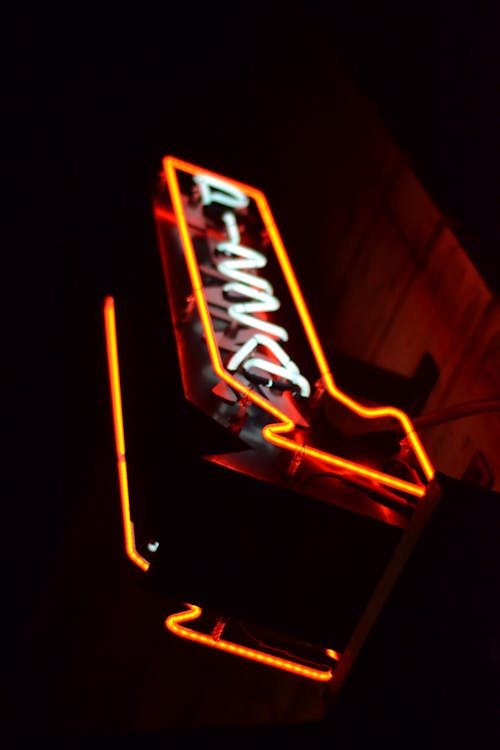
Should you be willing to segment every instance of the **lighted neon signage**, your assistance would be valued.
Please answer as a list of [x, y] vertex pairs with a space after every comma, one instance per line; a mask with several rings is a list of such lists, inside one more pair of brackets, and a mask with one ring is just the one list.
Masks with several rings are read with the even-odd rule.
[[[389, 406], [366, 407], [337, 388], [302, 293], [264, 194], [256, 189], [172, 157], [166, 157], [162, 163], [191, 285], [191, 292], [202, 327], [203, 336], [214, 374], [235, 393], [254, 404], [270, 416], [261, 433], [262, 440], [296, 455], [313, 458], [333, 472], [349, 472], [350, 478], [401, 492], [401, 504], [407, 503], [405, 496], [422, 497], [434, 475], [434, 469], [408, 416], [399, 409]], [[300, 411], [297, 399], [307, 399], [311, 394], [310, 382], [287, 353], [284, 345], [290, 340], [289, 329], [272, 316], [280, 310], [281, 302], [265, 274], [258, 273], [273, 259], [277, 263], [303, 329], [294, 331], [296, 338], [305, 335], [317, 368], [316, 377], [320, 379], [327, 394], [361, 418], [397, 420], [421, 470], [412, 482], [303, 442], [303, 433], [297, 429]], [[244, 225], [251, 206], [260, 221], [267, 243], [266, 253], [242, 243], [240, 224]], [[219, 209], [219, 215], [212, 215], [206, 223], [207, 237], [211, 231], [211, 268], [195, 248], [197, 217], [211, 207]], [[197, 214], [189, 215], [194, 187], [198, 189], [200, 197]], [[192, 179], [187, 195], [181, 191], [179, 177]], [[215, 324], [221, 317], [226, 324], [222, 331]], [[209, 283], [215, 273], [219, 283]], [[161, 222], [161, 209], [157, 209], [157, 220]]]
[[[286, 659], [275, 654], [241, 645], [221, 638], [223, 626], [219, 626], [209, 634], [187, 627], [185, 623], [198, 620], [202, 613], [202, 608], [193, 604], [187, 604], [188, 609], [168, 616], [165, 621], [165, 626], [172, 634], [199, 644], [203, 645], [299, 676], [319, 682], [329, 682], [333, 676], [333, 667], [331, 663], [340, 661], [340, 654], [333, 649], [325, 649], [324, 653], [330, 660], [329, 664], [313, 666], [302, 663], [298, 660]], [[114, 428], [115, 443], [121, 503], [125, 550], [130, 560], [144, 572], [150, 568], [150, 561], [138, 552], [135, 539], [134, 526], [131, 515], [122, 404], [116, 323], [115, 305], [113, 297], [106, 297], [104, 307], [104, 320]], [[158, 542], [149, 546], [151, 553], [156, 550]]]
[[[200, 607], [193, 605], [188, 605], [188, 610], [176, 613], [168, 617], [165, 624], [169, 631], [178, 636], [206, 646], [268, 666], [280, 669], [283, 671], [320, 682], [329, 682], [333, 676], [333, 666], [327, 664], [322, 667], [316, 667], [306, 666], [291, 659], [287, 659], [259, 650], [249, 648], [221, 638], [223, 627], [214, 633], [208, 634], [202, 633], [186, 627], [184, 623], [194, 620], [200, 617], [202, 611]], [[332, 649], [326, 649], [325, 653], [334, 663], [340, 659], [340, 655]]]
[[[204, 408], [211, 417], [231, 429], [236, 428], [256, 453], [250, 469], [239, 459], [225, 458], [224, 463], [229, 469], [252, 472], [259, 463], [259, 447], [267, 446], [267, 464], [255, 474], [268, 481], [275, 481], [275, 464], [287, 456], [290, 467], [309, 460], [332, 474], [369, 488], [402, 508], [414, 508], [434, 477], [434, 469], [408, 415], [392, 406], [365, 406], [338, 389], [298, 282], [264, 194], [257, 189], [170, 156], [163, 160], [163, 172], [168, 201], [164, 196], [154, 205], [164, 268], [171, 301], [186, 397]], [[316, 434], [308, 424], [308, 408], [320, 383], [323, 393], [363, 420], [385, 419], [397, 423], [417, 468], [407, 479], [325, 448], [314, 441]], [[114, 300], [108, 296], [104, 309], [108, 361], [125, 544], [128, 557], [145, 572], [151, 564], [136, 546], [130, 507], [117, 345]], [[205, 634], [183, 624], [198, 620], [203, 610], [193, 603], [186, 610], [167, 617], [166, 628], [178, 636], [314, 680], [327, 681], [333, 677], [332, 664], [314, 667], [221, 639], [221, 632]], [[193, 367], [191, 353], [202, 356], [202, 366]], [[328, 648], [325, 655], [336, 661], [342, 656]], [[306, 353], [296, 343], [307, 344]], [[147, 548], [154, 553], [156, 542]], [[185, 284], [177, 283], [183, 274]]]

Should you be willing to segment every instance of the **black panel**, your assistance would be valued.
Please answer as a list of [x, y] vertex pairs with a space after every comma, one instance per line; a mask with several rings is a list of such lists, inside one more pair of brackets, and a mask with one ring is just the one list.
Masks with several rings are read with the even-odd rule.
[[309, 642], [339, 650], [345, 646], [401, 534], [401, 530], [374, 520], [330, 506], [251, 478], [242, 476], [217, 465], [192, 462], [191, 471], [166, 483], [165, 493], [169, 508], [165, 508], [164, 527], [160, 531], [160, 547], [153, 557], [151, 568], [146, 576], [152, 586], [179, 600], [204, 606], [220, 614], [236, 617]]

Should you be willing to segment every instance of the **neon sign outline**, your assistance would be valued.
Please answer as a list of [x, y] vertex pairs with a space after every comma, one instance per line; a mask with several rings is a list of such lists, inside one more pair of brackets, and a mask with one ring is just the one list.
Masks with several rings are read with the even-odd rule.
[[[268, 338], [264, 329], [246, 341], [246, 350], [233, 355], [229, 363], [232, 369], [224, 369], [211, 320], [210, 310], [204, 294], [201, 276], [185, 215], [176, 171], [183, 171], [191, 175], [207, 202], [207, 180], [225, 192], [224, 205], [232, 206], [226, 190], [233, 188], [233, 208], [242, 208], [253, 198], [257, 206], [300, 319], [327, 393], [359, 416], [366, 418], [394, 418], [401, 425], [428, 483], [434, 478], [434, 469], [407, 414], [393, 407], [365, 407], [338, 389], [320, 343], [304, 299], [264, 194], [257, 189], [201, 168], [169, 155], [162, 160], [165, 178], [169, 190], [197, 309], [203, 328], [213, 370], [228, 386], [267, 412], [277, 420], [262, 428], [262, 435], [265, 440], [296, 455], [300, 453], [319, 459], [335, 471], [346, 470], [363, 481], [367, 479], [417, 497], [424, 497], [426, 485], [412, 483], [300, 443], [285, 436], [297, 426], [291, 418], [259, 394], [247, 387], [231, 373], [251, 350]], [[125, 547], [128, 557], [145, 573], [151, 564], [136, 549], [133, 522], [131, 518], [121, 395], [114, 300], [109, 295], [104, 302], [104, 316], [107, 354]], [[165, 622], [167, 629], [177, 636], [301, 676], [324, 682], [333, 679], [332, 668], [316, 670], [294, 662], [192, 630], [182, 624], [200, 618], [203, 609], [193, 604], [186, 604], [190, 609], [170, 615]], [[298, 386], [301, 378], [308, 384], [285, 352], [281, 350], [284, 356], [274, 352], [281, 364], [274, 366], [273, 373], [285, 375]], [[230, 242], [235, 245], [239, 243], [239, 231], [231, 213], [227, 212], [224, 219]], [[240, 264], [226, 265], [226, 276], [236, 279], [235, 272], [245, 275]], [[254, 282], [267, 297], [272, 297], [272, 289], [266, 280]], [[247, 260], [256, 268], [257, 252], [248, 248]], [[325, 649], [326, 655], [338, 661], [342, 656], [332, 649]], [[287, 341], [287, 333], [280, 334], [277, 326], [268, 331]], [[235, 191], [245, 195], [248, 200], [234, 198]], [[302, 381], [301, 394], [308, 395], [307, 388]], [[269, 349], [280, 346], [272, 338]], [[264, 364], [254, 357], [254, 365]], [[234, 286], [238, 281], [227, 282]]]
[[[333, 678], [333, 672], [330, 666], [324, 670], [307, 667], [291, 660], [271, 655], [266, 652], [246, 647], [230, 641], [224, 640], [217, 636], [204, 634], [186, 627], [181, 623], [198, 619], [201, 615], [202, 609], [195, 605], [189, 604], [187, 610], [170, 615], [165, 622], [167, 629], [175, 635], [198, 643], [207, 646], [269, 666], [316, 681], [327, 682]], [[325, 653], [333, 660], [339, 660], [339, 655], [333, 649], [325, 649]]]
[[[318, 459], [335, 471], [346, 470], [351, 474], [417, 497], [424, 497], [426, 486], [401, 479], [293, 440], [284, 436], [295, 428], [293, 420], [256, 392], [247, 388], [224, 367], [213, 329], [209, 307], [204, 292], [200, 271], [182, 203], [181, 193], [176, 171], [182, 171], [191, 175], [198, 185], [203, 187], [206, 195], [208, 181], [229, 192], [242, 194], [255, 201], [296, 308], [317, 365], [326, 392], [333, 398], [361, 417], [370, 419], [383, 418], [393, 418], [399, 422], [428, 482], [434, 478], [434, 469], [407, 415], [396, 407], [365, 407], [341, 391], [337, 386], [328, 364], [306, 304], [265, 196], [260, 190], [168, 155], [163, 160], [164, 175], [170, 195], [198, 313], [202, 324], [213, 370], [228, 386], [279, 420], [265, 426], [262, 431], [263, 438], [272, 444], [289, 451]], [[247, 204], [233, 197], [233, 205], [242, 207]], [[226, 195], [224, 205], [231, 203], [231, 197]]]
[[[117, 338], [115, 306], [113, 297], [107, 296], [104, 303], [104, 322], [114, 430], [125, 548], [126, 553], [132, 562], [145, 572], [149, 569], [151, 563], [138, 552], [135, 542], [134, 525], [131, 516], [125, 445]], [[284, 659], [262, 651], [243, 646], [211, 635], [207, 635], [186, 627], [182, 623], [199, 619], [202, 613], [202, 608], [193, 604], [186, 604], [190, 609], [171, 614], [165, 621], [166, 628], [175, 635], [199, 644], [212, 647], [243, 658], [293, 674], [317, 681], [324, 682], [331, 680], [334, 675], [331, 667], [325, 670], [311, 668], [289, 659]], [[341, 657], [339, 653], [332, 649], [325, 649], [325, 654], [334, 661], [339, 661]], [[156, 543], [150, 546], [152, 552], [157, 547]]]

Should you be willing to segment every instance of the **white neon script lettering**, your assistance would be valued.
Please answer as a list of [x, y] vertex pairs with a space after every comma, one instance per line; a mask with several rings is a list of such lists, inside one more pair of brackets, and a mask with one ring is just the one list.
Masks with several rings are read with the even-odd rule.
[[[245, 373], [250, 374], [251, 369], [257, 369], [288, 381], [297, 387], [304, 398], [310, 395], [310, 384], [300, 372], [298, 367], [272, 336], [282, 341], [288, 341], [288, 334], [285, 328], [255, 316], [251, 313], [273, 312], [280, 308], [280, 301], [275, 297], [272, 285], [265, 279], [250, 271], [267, 266], [267, 258], [261, 253], [251, 248], [241, 245], [241, 238], [236, 216], [232, 211], [225, 211], [222, 217], [229, 240], [218, 243], [216, 247], [217, 252], [230, 257], [219, 262], [217, 266], [219, 272], [232, 280], [223, 286], [224, 295], [230, 299], [235, 296], [237, 300], [228, 307], [228, 314], [242, 325], [263, 332], [252, 335], [231, 358], [227, 366], [230, 371], [236, 371], [241, 365]], [[203, 205], [208, 205], [213, 202], [232, 208], [245, 208], [249, 202], [248, 197], [232, 185], [220, 179], [211, 176], [197, 175], [193, 178], [199, 187]], [[278, 362], [260, 356], [248, 357], [258, 347], [266, 347]], [[276, 381], [271, 377], [266, 385], [271, 388]], [[242, 297], [252, 301], [239, 301]]]
[[246, 273], [240, 269], [248, 270], [262, 268], [267, 264], [267, 259], [262, 253], [239, 244], [241, 239], [235, 215], [231, 212], [225, 212], [222, 217], [231, 241], [218, 243], [216, 248], [219, 253], [231, 256], [237, 256], [237, 259], [225, 260], [218, 263], [218, 270], [230, 278], [235, 280], [224, 285], [223, 291], [227, 298], [231, 298], [231, 294], [257, 301], [251, 302], [236, 302], [229, 307], [228, 313], [232, 318], [247, 326], [261, 330], [284, 341], [288, 340], [287, 331], [282, 327], [252, 315], [250, 313], [271, 312], [278, 310], [280, 306], [279, 300], [274, 296], [271, 284], [263, 278], [250, 273]]
[[[248, 373], [253, 368], [263, 370], [288, 380], [298, 387], [302, 396], [307, 398], [310, 394], [310, 385], [306, 378], [300, 374], [298, 367], [291, 359], [277, 342], [264, 334], [256, 334], [250, 337], [230, 359], [227, 366], [230, 371], [234, 371], [243, 363], [243, 370]], [[261, 357], [252, 357], [245, 359], [257, 346], [267, 347], [278, 360], [281, 365]]]
[[282, 327], [259, 318], [255, 317], [250, 313], [267, 312], [272, 312], [278, 310], [280, 306], [280, 302], [276, 297], [244, 284], [237, 282], [231, 282], [224, 285], [223, 290], [227, 297], [231, 299], [231, 293], [255, 300], [255, 302], [238, 302], [231, 305], [228, 310], [229, 315], [243, 325], [263, 331], [284, 341], [288, 340], [288, 332]]
[[240, 234], [236, 218], [233, 212], [228, 211], [223, 214], [223, 221], [224, 221], [230, 242], [236, 245], [240, 245]]
[[250, 248], [228, 242], [222, 242], [217, 245], [217, 250], [226, 255], [240, 256], [241, 260], [224, 260], [218, 264], [218, 270], [225, 275], [250, 286], [256, 287], [271, 294], [273, 290], [271, 285], [267, 280], [249, 273], [242, 272], [240, 269], [248, 269], [263, 268], [267, 263], [267, 259], [260, 253]]
[[238, 255], [242, 260], [224, 260], [219, 263], [217, 267], [219, 271], [225, 275], [242, 282], [248, 286], [254, 286], [272, 295], [273, 289], [270, 283], [259, 276], [238, 270], [242, 268], [263, 268], [267, 264], [267, 260], [262, 254], [251, 248], [240, 245], [235, 245], [231, 242], [220, 242], [217, 246], [217, 250], [225, 255]]
[[203, 205], [209, 205], [212, 203], [218, 203], [227, 207], [239, 209], [247, 207], [249, 203], [249, 199], [247, 195], [234, 186], [224, 180], [215, 177], [210, 175], [195, 175], [193, 178], [194, 182], [198, 185]]

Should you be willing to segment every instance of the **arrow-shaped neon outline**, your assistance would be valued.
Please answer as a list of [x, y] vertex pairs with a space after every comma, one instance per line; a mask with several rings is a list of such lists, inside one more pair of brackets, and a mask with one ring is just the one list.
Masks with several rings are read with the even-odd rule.
[[[272, 244], [311, 348], [327, 393], [359, 416], [365, 418], [394, 418], [400, 423], [429, 483], [434, 477], [435, 471], [409, 418], [403, 411], [394, 407], [365, 407], [337, 388], [303, 296], [266, 198], [260, 190], [171, 156], [163, 158], [163, 169], [170, 194], [198, 312], [203, 326], [212, 366], [216, 374], [232, 388], [275, 417], [279, 421], [265, 426], [262, 431], [264, 439], [281, 448], [315, 458], [337, 469], [341, 469], [417, 497], [423, 497], [427, 487], [406, 481], [310, 446], [304, 445], [284, 436], [295, 428], [293, 420], [258, 394], [247, 388], [224, 368], [215, 336], [207, 301], [204, 294], [201, 276], [183, 207], [176, 169], [194, 175], [206, 175], [228, 182], [255, 201]], [[406, 501], [402, 499], [401, 503], [407, 505]]]

